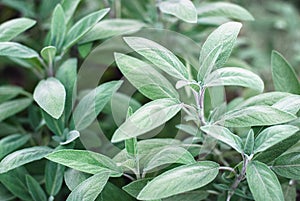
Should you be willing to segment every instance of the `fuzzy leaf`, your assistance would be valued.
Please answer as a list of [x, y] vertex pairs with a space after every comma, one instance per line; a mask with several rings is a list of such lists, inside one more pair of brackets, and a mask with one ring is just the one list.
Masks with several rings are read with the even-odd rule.
[[288, 178], [296, 180], [299, 180], [300, 178], [300, 153], [298, 152], [293, 152], [281, 156], [279, 157], [275, 160], [273, 165], [272, 168], [278, 175]]
[[0, 122], [9, 117], [16, 114], [21, 111], [28, 107], [32, 102], [32, 99], [28, 98], [22, 98], [14, 100], [5, 102], [1, 104], [0, 105]]

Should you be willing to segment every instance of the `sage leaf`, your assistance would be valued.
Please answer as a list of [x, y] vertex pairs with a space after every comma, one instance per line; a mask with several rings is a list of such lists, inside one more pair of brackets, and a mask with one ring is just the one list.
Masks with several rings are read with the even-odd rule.
[[182, 63], [171, 51], [152, 41], [144, 38], [136, 37], [125, 37], [124, 39], [127, 44], [135, 51], [139, 54], [146, 58], [149, 61], [165, 72], [174, 77], [181, 80], [188, 80], [189, 76], [186, 68]]
[[21, 58], [28, 59], [32, 58], [39, 57], [38, 53], [34, 50], [28, 47], [15, 42], [0, 42], [0, 56], [5, 56], [17, 58]]
[[41, 159], [48, 154], [53, 151], [51, 148], [43, 146], [35, 146], [37, 147], [32, 147], [19, 150], [12, 153], [3, 158], [1, 162], [0, 163], [0, 174], [5, 173], [11, 170], [28, 163]]
[[296, 133], [299, 129], [298, 127], [290, 125], [278, 125], [276, 126], [272, 126], [265, 129], [258, 135], [255, 141], [254, 149], [254, 153], [262, 152], [266, 150], [276, 144], [288, 138]]
[[81, 1], [82, 0], [62, 0], [61, 5], [64, 11], [65, 19], [65, 23], [68, 24], [68, 23], [72, 18], [72, 17], [75, 12], [77, 7]]
[[2, 121], [7, 118], [16, 114], [20, 112], [26, 108], [32, 103], [32, 99], [30, 98], [21, 98], [14, 100], [5, 102], [1, 104], [0, 105], [0, 121]]
[[272, 166], [272, 168], [276, 173], [277, 174], [283, 177], [290, 178], [290, 179], [299, 180], [300, 176], [300, 156], [299, 152], [294, 152], [290, 153], [277, 157]]
[[5, 156], [15, 150], [21, 147], [22, 146], [30, 139], [30, 135], [15, 134], [2, 138], [0, 141], [0, 160]]
[[26, 181], [27, 187], [29, 191], [29, 193], [33, 199], [35, 201], [47, 201], [47, 198], [45, 193], [38, 182], [31, 176], [28, 173], [26, 176]]
[[59, 192], [61, 189], [63, 181], [65, 167], [59, 164], [55, 163], [51, 161], [47, 161], [45, 169], [45, 185], [47, 193], [51, 196], [56, 196]]
[[283, 201], [284, 199], [282, 190], [279, 182], [274, 172], [272, 172], [268, 166], [263, 163], [257, 161], [253, 161], [248, 164], [246, 171], [246, 175], [247, 181], [255, 201]]
[[53, 12], [51, 23], [50, 38], [50, 45], [56, 47], [59, 53], [65, 39], [66, 29], [66, 25], [64, 11], [61, 5], [62, 4], [57, 4]]
[[166, 198], [167, 197], [196, 189], [206, 185], [212, 181], [217, 175], [219, 166], [217, 163], [209, 161], [203, 161], [193, 164], [185, 165], [175, 168], [164, 173], [156, 177], [147, 184], [142, 190], [139, 194], [137, 198], [141, 200], [150, 200]]
[[122, 124], [115, 132], [111, 140], [113, 143], [132, 138], [143, 134], [163, 124], [169, 120], [179, 112], [182, 108], [182, 104], [178, 100], [165, 98], [166, 99], [158, 99], [150, 102], [146, 104], [139, 109]]
[[56, 48], [53, 46], [46, 46], [48, 47], [44, 47], [41, 51], [41, 55], [45, 61], [46, 60], [49, 64], [53, 65], [52, 64], [56, 54]]
[[179, 96], [177, 92], [169, 81], [152, 67], [148, 64], [142, 61], [132, 57], [123, 54], [115, 53], [115, 59], [118, 66], [121, 71], [128, 80], [143, 94], [147, 97], [153, 100], [163, 98], [174, 98], [179, 99]]
[[41, 108], [51, 116], [56, 119], [60, 118], [63, 113], [65, 105], [66, 93], [65, 89], [61, 82], [55, 78], [51, 77], [46, 80], [41, 80], [36, 87], [34, 91], [33, 96], [34, 99]]
[[163, 1], [158, 4], [159, 9], [164, 13], [173, 15], [184, 21], [191, 23], [196, 23], [197, 21], [197, 11], [192, 1], [188, 0], [166, 0], [168, 1]]

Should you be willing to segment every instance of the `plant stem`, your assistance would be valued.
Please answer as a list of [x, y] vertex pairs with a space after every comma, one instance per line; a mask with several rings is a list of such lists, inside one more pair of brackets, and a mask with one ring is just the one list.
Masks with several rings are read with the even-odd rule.
[[218, 170], [224, 170], [229, 171], [235, 174], [236, 176], [236, 172], [233, 168], [229, 167], [222, 166], [218, 168], [220, 169]]

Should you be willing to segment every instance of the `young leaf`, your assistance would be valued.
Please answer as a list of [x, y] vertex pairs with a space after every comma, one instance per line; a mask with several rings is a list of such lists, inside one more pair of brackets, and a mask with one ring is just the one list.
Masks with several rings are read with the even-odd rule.
[[234, 134], [228, 129], [224, 127], [215, 125], [208, 125], [206, 126], [202, 126], [201, 129], [204, 132], [218, 140], [230, 146], [240, 153], [243, 153], [243, 145], [242, 141], [240, 137]]
[[61, 189], [63, 181], [65, 167], [59, 164], [55, 163], [51, 161], [47, 161], [45, 169], [45, 185], [47, 193], [51, 196], [54, 196], [58, 194], [58, 193]]
[[0, 25], [0, 42], [5, 42], [9, 41], [21, 33], [25, 31], [30, 28], [36, 24], [36, 21], [31, 19], [25, 18], [17, 18], [5, 22]]
[[[219, 27], [213, 32], [211, 33], [203, 45], [200, 53], [200, 57], [199, 59], [200, 65], [204, 63], [204, 62], [208, 57], [208, 56], [212, 51], [214, 48], [220, 45], [222, 46], [222, 50], [217, 59], [215, 66], [218, 68], [222, 67], [226, 62], [231, 53], [232, 50], [237, 37], [240, 30], [242, 26], [242, 24], [237, 22], [229, 22], [224, 24]], [[203, 75], [207, 75], [211, 72], [207, 71], [203, 73], [202, 71]], [[210, 55], [213, 57], [214, 55], [215, 54]], [[208, 69], [211, 70], [213, 69]]]
[[143, 134], [163, 124], [169, 120], [179, 112], [182, 108], [182, 104], [178, 100], [174, 99], [170, 99], [164, 98], [166, 99], [158, 99], [150, 102], [146, 104], [139, 109], [120, 126], [115, 132], [111, 140], [113, 143], [132, 138]]
[[248, 133], [244, 146], [244, 153], [248, 155], [249, 157], [252, 153], [253, 155], [254, 145], [255, 140], [254, 137], [254, 131], [251, 129]]
[[43, 110], [42, 111], [42, 116], [45, 121], [45, 122], [47, 126], [54, 134], [58, 136], [62, 136], [63, 135], [64, 127], [63, 116], [62, 116], [58, 119], [56, 119], [51, 116]]
[[125, 41], [131, 48], [144, 57], [152, 63], [170, 75], [181, 80], [188, 80], [189, 76], [186, 68], [182, 63], [172, 52], [158, 44], [150, 40], [144, 38], [136, 37], [125, 37], [124, 39]]
[[145, 172], [149, 172], [149, 171], [154, 169], [160, 166], [162, 166], [167, 164], [171, 164], [175, 163], [180, 164], [190, 164], [195, 163], [195, 160], [191, 153], [185, 149], [181, 147], [177, 147], [173, 146], [175, 147], [167, 147], [163, 149], [158, 152], [153, 157], [145, 166], [143, 171]]
[[296, 94], [300, 94], [300, 85], [298, 79], [294, 70], [291, 66], [279, 52], [273, 50], [272, 55], [271, 62], [272, 70], [272, 74], [274, 86], [276, 91], [280, 91], [292, 93]]
[[252, 194], [254, 198], [254, 200], [259, 201], [283, 201], [284, 199], [282, 190], [279, 182], [274, 172], [271, 171], [268, 166], [263, 163], [257, 161], [253, 161], [248, 164], [246, 172], [246, 178]]
[[204, 82], [205, 86], [209, 87], [216, 86], [238, 86], [247, 87], [255, 90], [259, 92], [263, 92], [264, 86], [264, 84], [260, 77], [250, 71], [241, 68], [231, 67], [228, 67], [224, 68], [218, 69], [213, 72], [206, 78]]
[[0, 103], [2, 103], [15, 97], [19, 95], [19, 94], [26, 93], [21, 87], [6, 85], [4, 86], [0, 86]]
[[55, 119], [59, 119], [60, 117], [63, 113], [65, 105], [66, 93], [64, 86], [62, 85], [60, 81], [55, 78], [51, 77], [46, 80], [41, 80], [36, 87], [34, 91], [33, 96], [34, 99], [40, 107]]
[[77, 200], [86, 201], [94, 201], [101, 192], [106, 184], [109, 178], [109, 171], [103, 171], [103, 170], [84, 181], [75, 188], [68, 197], [67, 200], [68, 201], [79, 201]]
[[65, 23], [68, 24], [68, 23], [71, 19], [76, 10], [77, 7], [81, 0], [62, 0], [61, 4], [64, 11], [65, 17]]
[[11, 57], [28, 59], [31, 58], [39, 57], [38, 53], [32, 49], [18, 43], [12, 42], [0, 42], [0, 56], [6, 56]]
[[226, 2], [217, 2], [213, 3], [209, 3], [199, 6], [199, 8], [197, 9], [199, 17], [226, 17], [232, 19], [244, 21], [253, 21], [254, 19], [254, 17], [244, 8], [238, 5], [232, 3]]
[[298, 95], [293, 95], [289, 96], [280, 100], [273, 105], [272, 106], [280, 110], [291, 113], [292, 114], [296, 115], [300, 108], [300, 96]]
[[92, 174], [96, 174], [100, 172], [104, 169], [111, 170], [111, 175], [116, 176], [121, 174], [121, 169], [108, 157], [94, 152], [83, 150], [58, 150], [46, 156], [47, 159], [52, 161], [63, 165], [80, 171]]
[[108, 7], [107, 9], [103, 9], [99, 11], [92, 13], [78, 21], [75, 25], [73, 25], [66, 35], [66, 39], [64, 43], [64, 50], [68, 49], [69, 48], [75, 44], [78, 41], [89, 31], [93, 28], [95, 24], [99, 21], [108, 13], [110, 9]]
[[69, 132], [68, 132], [66, 136], [66, 140], [65, 141], [60, 143], [60, 145], [66, 145], [72, 142], [78, 138], [80, 137], [80, 133], [78, 131], [74, 130], [73, 130]]
[[66, 123], [69, 119], [75, 101], [76, 93], [77, 72], [77, 59], [75, 59], [71, 58], [71, 59], [66, 60], [59, 68], [56, 73], [56, 77], [64, 86], [66, 91], [66, 95], [65, 110], [64, 109]]
[[257, 137], [255, 141], [254, 149], [254, 153], [262, 152], [266, 150], [276, 144], [288, 138], [296, 133], [299, 129], [298, 127], [290, 125], [279, 125], [275, 126], [272, 126], [267, 128], [260, 133]]
[[88, 179], [89, 175], [89, 174], [78, 171], [70, 168], [71, 169], [66, 170], [64, 174], [64, 180], [66, 184], [69, 189], [69, 190], [73, 191], [77, 186], [85, 180]]
[[41, 51], [41, 55], [43, 58], [45, 60], [52, 65], [54, 59], [56, 54], [56, 48], [53, 46], [46, 46], [48, 47], [44, 47]]
[[1, 105], [0, 103], [0, 122], [9, 117], [16, 114], [21, 111], [28, 107], [32, 102], [32, 99], [30, 98], [21, 98], [19, 99], [18, 99], [2, 103]]
[[270, 106], [251, 106], [249, 107], [235, 110], [227, 112], [221, 119], [216, 122], [216, 123], [223, 124], [227, 127], [247, 127], [258, 126], [271, 125], [285, 123], [295, 119], [295, 116], [289, 113], [282, 111]]
[[22, 146], [30, 139], [30, 135], [13, 134], [1, 139], [0, 142], [0, 160], [5, 156], [15, 150]]
[[8, 155], [0, 162], [0, 174], [3, 173], [5, 173], [11, 170], [28, 163], [41, 159], [48, 154], [53, 151], [51, 148], [42, 146], [35, 146], [37, 147], [24, 148], [26, 149], [19, 150]]
[[118, 66], [121, 71], [128, 80], [143, 94], [150, 99], [154, 100], [161, 98], [174, 98], [179, 99], [179, 95], [170, 82], [150, 65], [144, 62], [133, 57], [118, 53], [115, 53], [115, 59]]
[[188, 0], [166, 0], [168, 1], [163, 1], [158, 4], [159, 9], [164, 13], [173, 15], [184, 21], [191, 23], [197, 23], [197, 11], [192, 1]]
[[112, 96], [120, 86], [122, 83], [122, 81], [113, 81], [102, 84], [93, 90], [81, 99], [74, 111], [73, 116], [73, 118], [76, 130], [80, 131], [86, 128], [95, 120], [98, 115], [102, 110], [106, 104], [110, 101]]
[[27, 187], [31, 196], [32, 197], [34, 201], [47, 201], [47, 198], [45, 193], [38, 182], [31, 176], [27, 174], [26, 177], [26, 181]]
[[138, 31], [143, 27], [147, 25], [139, 21], [130, 19], [107, 19], [101, 21], [94, 26], [88, 33], [83, 36], [79, 43], [81, 44], [91, 42], [97, 40], [105, 39], [108, 38], [124, 34], [130, 34], [134, 33]]
[[152, 180], [146, 185], [138, 195], [138, 199], [143, 200], [149, 200], [160, 199], [196, 189], [206, 185], [212, 181], [217, 175], [219, 166], [217, 163], [209, 161], [202, 161], [194, 164], [186, 165], [178, 167], [163, 173]]
[[65, 38], [66, 29], [66, 25], [64, 11], [61, 5], [62, 4], [57, 4], [53, 12], [51, 24], [50, 41], [50, 45], [55, 46], [57, 49], [59, 53], [61, 48]]
[[279, 157], [275, 160], [273, 165], [272, 168], [277, 174], [283, 177], [290, 178], [290, 179], [299, 180], [300, 178], [300, 153], [298, 152], [293, 152], [281, 156]]

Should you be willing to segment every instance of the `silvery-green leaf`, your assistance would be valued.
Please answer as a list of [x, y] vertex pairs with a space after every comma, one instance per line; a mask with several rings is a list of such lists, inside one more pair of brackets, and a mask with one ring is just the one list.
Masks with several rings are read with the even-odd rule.
[[282, 111], [270, 106], [252, 106], [241, 109], [237, 109], [232, 111], [227, 112], [220, 120], [219, 119], [216, 123], [222, 124], [227, 127], [242, 127], [261, 126], [279, 124], [288, 122], [293, 120], [297, 117], [293, 115], [293, 114]]
[[25, 31], [30, 28], [36, 24], [36, 21], [31, 19], [25, 18], [16, 18], [5, 22], [0, 25], [0, 42], [5, 42], [9, 41], [21, 33]]
[[68, 201], [92, 201], [96, 200], [96, 199], [103, 189], [107, 182], [109, 178], [109, 171], [102, 170], [102, 171], [92, 176], [78, 185], [71, 193], [68, 197], [67, 200]]
[[68, 24], [68, 23], [71, 19], [76, 10], [76, 9], [78, 5], [81, 1], [82, 0], [62, 0], [61, 4], [64, 11], [65, 17], [65, 23]]
[[188, 0], [166, 0], [168, 1], [163, 1], [158, 4], [159, 9], [164, 13], [173, 15], [184, 21], [191, 23], [196, 23], [197, 21], [197, 11], [192, 1]]
[[275, 160], [273, 165], [272, 168], [278, 175], [288, 178], [298, 180], [300, 179], [300, 153], [298, 152], [293, 152], [281, 156], [279, 157]]
[[[214, 48], [220, 45], [222, 46], [222, 51], [219, 55], [215, 65], [216, 68], [224, 67], [223, 66], [227, 60], [230, 55], [237, 37], [240, 30], [242, 26], [242, 24], [237, 22], [229, 22], [222, 25], [209, 35], [207, 39], [203, 45], [201, 50], [200, 55], [199, 61], [201, 65], [212, 51]], [[203, 72], [203, 75], [211, 73], [209, 72]]]
[[107, 20], [103, 20], [98, 23], [85, 35], [83, 37], [80, 41], [81, 44], [91, 42], [97, 40], [104, 39], [115, 36], [125, 34], [131, 34], [138, 31], [143, 27], [146, 26], [145, 24], [140, 21], [129, 19], [105, 19]]
[[74, 130], [70, 131], [66, 136], [66, 141], [60, 143], [61, 145], [65, 145], [70, 143], [74, 141], [75, 140], [80, 137], [80, 133], [78, 131]]
[[77, 186], [85, 180], [88, 179], [89, 175], [89, 174], [81, 172], [77, 170], [73, 169], [69, 168], [71, 169], [66, 170], [64, 174], [64, 180], [66, 184], [69, 189], [69, 190], [73, 191]]
[[134, 50], [156, 66], [170, 75], [181, 80], [188, 80], [189, 76], [186, 68], [182, 63], [171, 51], [160, 45], [150, 40], [144, 38], [136, 37], [125, 37], [124, 39], [127, 44]]
[[28, 59], [31, 58], [39, 57], [38, 53], [32, 49], [28, 47], [15, 42], [0, 42], [0, 56], [6, 56], [11, 57]]
[[133, 57], [118, 53], [115, 53], [115, 59], [118, 66], [121, 71], [128, 80], [143, 94], [147, 97], [153, 100], [161, 98], [174, 98], [179, 99], [178, 92], [174, 88], [170, 82], [149, 64], [142, 61]]
[[66, 25], [64, 11], [61, 5], [62, 4], [57, 4], [53, 12], [51, 23], [50, 36], [50, 44], [51, 46], [55, 46], [58, 51], [60, 51], [60, 49], [62, 46], [65, 39], [66, 29]]
[[240, 153], [243, 153], [243, 145], [242, 141], [240, 137], [234, 134], [228, 129], [224, 127], [215, 125], [208, 125], [206, 126], [202, 126], [201, 129], [204, 132], [218, 140], [230, 146]]
[[273, 51], [271, 60], [272, 72], [273, 81], [275, 88], [276, 91], [289, 92], [289, 93], [300, 94], [300, 84], [294, 69], [292, 67], [279, 52], [275, 51]]
[[276, 144], [288, 138], [296, 133], [299, 129], [298, 127], [290, 125], [278, 125], [276, 126], [272, 126], [265, 129], [256, 137], [255, 142], [254, 149], [254, 153], [262, 152], [266, 150]]
[[11, 135], [10, 135], [1, 139], [0, 142], [0, 160], [9, 153], [10, 153], [15, 150], [22, 146], [30, 139], [30, 135], [13, 134]]
[[287, 201], [295, 201], [297, 198], [296, 185], [290, 185], [289, 183], [285, 183], [281, 185], [282, 187], [282, 188], [284, 195], [284, 200]]
[[69, 150], [58, 150], [46, 156], [47, 159], [52, 161], [63, 165], [77, 170], [91, 174], [96, 174], [106, 169], [111, 171], [111, 175], [115, 175], [116, 176], [121, 174], [121, 170], [112, 159], [104, 155], [98, 153], [85, 150], [73, 150], [67, 149]]
[[31, 147], [16, 151], [8, 155], [5, 158], [4, 157], [0, 163], [0, 174], [3, 173], [5, 173], [11, 170], [28, 163], [38, 160], [42, 159], [45, 156], [53, 151], [51, 148], [43, 146], [38, 146], [34, 147]]
[[1, 104], [0, 105], [0, 121], [1, 121], [13, 115], [14, 115], [28, 107], [32, 102], [32, 99], [30, 98], [21, 98], [19, 99], [13, 100], [5, 102]]
[[200, 188], [206, 185], [212, 181], [217, 175], [219, 171], [219, 166], [217, 163], [209, 161], [202, 161], [194, 164], [184, 165], [167, 171], [156, 177], [147, 184], [138, 195], [138, 199], [143, 200], [149, 200], [160, 199], [168, 197], [185, 192]]
[[231, 67], [228, 67], [224, 68], [218, 69], [211, 73], [204, 81], [205, 86], [209, 87], [216, 86], [238, 86], [247, 87], [255, 90], [259, 92], [262, 92], [264, 88], [264, 84], [261, 78], [257, 75], [248, 70], [243, 69], [241, 68]]
[[47, 201], [46, 195], [39, 183], [33, 177], [28, 174], [26, 176], [26, 181], [27, 187], [29, 191], [29, 193], [33, 199], [35, 201]]
[[254, 143], [257, 141], [255, 141], [254, 132], [252, 128], [248, 133], [246, 140], [244, 144], [244, 153], [248, 155], [249, 157], [252, 153], [253, 154], [254, 147]]
[[248, 164], [246, 172], [246, 176], [248, 184], [255, 201], [283, 201], [284, 199], [283, 193], [279, 182], [274, 172], [272, 172], [268, 166], [263, 163], [257, 161], [253, 161]]
[[122, 124], [115, 132], [112, 138], [112, 142], [117, 142], [141, 135], [163, 124], [169, 120], [179, 112], [182, 108], [182, 104], [178, 100], [165, 98], [166, 99], [158, 99], [150, 102], [146, 104], [139, 109]]
[[63, 114], [64, 109], [65, 105], [66, 93], [65, 89], [61, 82], [55, 78], [51, 77], [46, 80], [41, 80], [36, 87], [34, 91], [33, 96], [34, 99], [41, 108], [54, 118], [57, 119]]
[[283, 111], [288, 112], [292, 114], [296, 115], [300, 108], [300, 96], [298, 95], [293, 95], [289, 96], [280, 100], [273, 105], [272, 106]]
[[0, 103], [2, 103], [15, 97], [19, 95], [20, 94], [24, 93], [25, 91], [20, 87], [8, 85], [2, 85], [4, 86], [0, 86]]
[[231, 3], [227, 2], [217, 2], [213, 3], [209, 3], [201, 4], [200, 5], [197, 10], [200, 18], [207, 17], [224, 17], [237, 20], [248, 21], [253, 21], [254, 17], [244, 8], [236, 4]]
[[52, 63], [55, 57], [56, 53], [56, 48], [53, 46], [46, 46], [48, 47], [44, 47], [41, 51], [41, 55], [43, 58], [45, 60], [50, 63]]
[[45, 187], [47, 192], [50, 196], [54, 196], [58, 194], [61, 189], [63, 181], [64, 171], [65, 171], [65, 167], [59, 164], [55, 163], [51, 161], [47, 161], [46, 163], [45, 170]]

